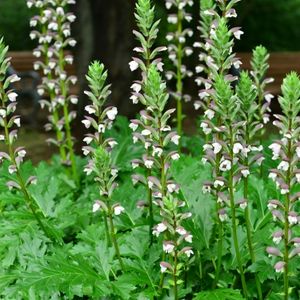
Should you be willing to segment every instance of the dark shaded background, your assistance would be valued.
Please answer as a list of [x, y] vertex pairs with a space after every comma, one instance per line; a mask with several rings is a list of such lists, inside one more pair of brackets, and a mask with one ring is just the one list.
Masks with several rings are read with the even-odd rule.
[[[109, 78], [113, 85], [113, 101], [124, 114], [134, 113], [132, 105], [128, 105], [129, 87], [133, 79], [132, 75], [129, 71], [128, 66], [135, 42], [131, 32], [134, 27], [134, 0], [77, 0], [76, 6], [72, 8], [77, 16], [77, 21], [74, 25], [73, 33], [78, 41], [78, 45], [76, 49], [76, 65], [79, 78], [80, 90], [83, 91], [85, 87], [85, 74], [90, 61], [94, 59], [100, 59], [106, 66], [109, 71]], [[250, 52], [252, 48], [259, 44], [263, 44], [270, 51], [296, 51], [300, 49], [300, 0], [242, 0], [238, 7], [238, 17], [232, 25], [237, 26], [242, 26], [245, 33], [237, 44], [236, 51], [243, 51]], [[28, 37], [30, 30], [28, 23], [33, 12], [26, 8], [25, 0], [0, 0], [0, 35], [4, 35], [6, 43], [10, 45], [10, 50], [30, 50], [36, 45]], [[157, 17], [162, 19], [162, 25], [158, 44], [162, 45], [166, 42], [164, 38], [167, 31], [166, 12], [163, 5], [164, 1], [156, 1]], [[193, 15], [198, 17], [199, 4], [196, 0]], [[192, 25], [195, 29], [199, 20], [195, 19]], [[192, 63], [196, 64], [197, 56]], [[195, 39], [198, 35], [195, 30]], [[81, 110], [83, 106], [82, 101]]]
[[[132, 32], [135, 27], [134, 12], [135, 0], [77, 0], [77, 4], [72, 9], [78, 18], [73, 27], [73, 36], [79, 41], [75, 50], [76, 70], [79, 80], [79, 89], [81, 96], [79, 111], [79, 119], [82, 117], [85, 100], [83, 92], [86, 87], [85, 75], [87, 71], [88, 64], [95, 59], [101, 60], [109, 71], [109, 80], [113, 86], [113, 93], [111, 101], [117, 106], [121, 113], [132, 117], [140, 108], [132, 105], [129, 99], [130, 95], [130, 85], [137, 75], [129, 71], [128, 63], [131, 58], [133, 48], [136, 44]], [[238, 7], [238, 17], [231, 26], [242, 26], [245, 33], [236, 45], [236, 51], [249, 52], [257, 45], [261, 44], [267, 47], [269, 51], [300, 51], [300, 0], [242, 0]], [[36, 46], [36, 42], [29, 39], [30, 28], [29, 19], [35, 13], [26, 7], [26, 0], [0, 0], [0, 36], [4, 36], [6, 42], [12, 51], [31, 51]], [[26, 127], [26, 134], [20, 135], [25, 138], [19, 142], [30, 147], [29, 152], [33, 153], [33, 160], [38, 161], [39, 157], [50, 157], [53, 150], [43, 147], [45, 138], [43, 127], [44, 121], [42, 121], [38, 130], [31, 131]], [[161, 19], [160, 35], [157, 44], [162, 45], [166, 44], [165, 37], [169, 27], [166, 21], [166, 11], [163, 5], [165, 1], [159, 0], [153, 0], [156, 6], [156, 17]], [[185, 106], [185, 113], [190, 116], [185, 121], [185, 132], [195, 132], [195, 113], [192, 104]], [[199, 34], [196, 30], [199, 19], [199, 0], [193, 0], [196, 2], [192, 13], [195, 18], [191, 25], [195, 31], [194, 40], [198, 38]], [[196, 97], [197, 89], [193, 81], [186, 83], [186, 91]], [[191, 69], [197, 64], [197, 53], [190, 62]], [[74, 123], [75, 130], [81, 130], [80, 121]], [[43, 120], [46, 116], [46, 111], [40, 111], [39, 116], [44, 115]], [[75, 134], [80, 142], [82, 134]], [[37, 153], [36, 149], [41, 149], [41, 153]], [[27, 116], [23, 114], [23, 121]]]

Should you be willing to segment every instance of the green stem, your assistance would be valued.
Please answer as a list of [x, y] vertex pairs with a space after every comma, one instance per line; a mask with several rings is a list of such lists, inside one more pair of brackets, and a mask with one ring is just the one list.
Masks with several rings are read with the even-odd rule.
[[115, 252], [119, 261], [121, 269], [124, 271], [125, 271], [125, 267], [122, 259], [121, 256], [118, 243], [116, 237], [114, 224], [112, 215], [111, 208], [109, 208], [109, 215], [108, 213], [110, 228], [111, 236], [111, 240], [112, 240], [114, 248], [115, 248]]
[[[285, 261], [284, 270], [284, 300], [288, 300], [289, 298], [289, 219], [288, 219], [290, 207], [290, 201], [291, 179], [292, 172], [291, 167], [292, 157], [291, 150], [292, 148], [291, 139], [288, 140], [287, 151], [287, 156], [289, 159], [289, 167], [287, 172], [286, 181], [288, 185], [289, 194], [288, 192], [286, 195], [286, 200], [284, 206], [285, 206], [284, 219], [284, 263]], [[289, 121], [289, 129], [291, 132], [292, 124], [291, 126], [291, 121]]]
[[104, 221], [105, 229], [107, 241], [107, 245], [109, 248], [111, 244], [111, 240], [109, 230], [108, 222], [107, 217], [107, 213], [104, 213], [104, 217], [103, 215]]
[[[177, 254], [177, 250], [175, 250], [174, 253], [174, 268], [173, 273], [174, 289], [174, 300], [178, 300], [178, 292], [177, 275], [177, 267], [178, 261]], [[177, 247], [177, 246], [178, 245], [174, 246]]]
[[248, 299], [247, 285], [246, 284], [245, 276], [242, 263], [241, 256], [238, 239], [237, 230], [237, 222], [236, 213], [235, 200], [234, 193], [233, 176], [234, 178], [233, 169], [233, 162], [234, 156], [233, 152], [234, 140], [233, 132], [231, 124], [229, 127], [230, 141], [230, 156], [232, 165], [230, 170], [229, 173], [228, 185], [231, 214], [232, 228], [232, 234], [235, 251], [239, 270], [241, 279], [243, 292], [245, 299]]
[[[176, 85], [177, 103], [177, 129], [178, 135], [182, 136], [182, 123], [183, 119], [182, 112], [182, 94], [183, 90], [182, 75], [181, 71], [182, 65], [182, 43], [178, 42], [177, 47], [177, 81]], [[183, 15], [182, 17], [182, 12], [179, 8], [178, 11], [178, 16], [177, 33], [179, 37], [182, 33], [182, 21]], [[179, 147], [178, 145], [179, 152], [181, 148], [181, 142], [179, 142]]]
[[[252, 236], [252, 231], [253, 229], [251, 223], [250, 217], [250, 213], [248, 197], [248, 179], [246, 176], [244, 179], [244, 197], [248, 203], [245, 209], [245, 217], [246, 225], [247, 237], [248, 247], [251, 259], [252, 264], [256, 263], [256, 258], [253, 245]], [[258, 299], [261, 300], [263, 299], [261, 284], [257, 274], [254, 274], [255, 278], [256, 286], [258, 294]]]

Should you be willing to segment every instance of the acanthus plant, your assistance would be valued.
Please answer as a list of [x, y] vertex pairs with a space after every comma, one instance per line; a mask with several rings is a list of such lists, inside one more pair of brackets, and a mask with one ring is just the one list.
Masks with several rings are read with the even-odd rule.
[[[201, 47], [202, 51], [199, 56], [200, 61], [204, 61], [204, 65], [200, 65], [201, 71], [205, 71], [207, 78], [200, 77], [195, 81], [204, 88], [199, 91], [200, 101], [196, 101], [194, 105], [196, 109], [203, 108], [204, 112], [204, 117], [200, 125], [206, 137], [206, 143], [203, 147], [205, 154], [202, 160], [205, 164], [208, 160], [212, 167], [212, 172], [213, 182], [208, 182], [203, 185], [203, 192], [213, 192], [215, 203], [215, 221], [217, 228], [217, 253], [213, 288], [217, 286], [221, 270], [224, 240], [224, 222], [227, 218], [227, 214], [223, 207], [225, 203], [221, 190], [226, 187], [225, 181], [222, 177], [222, 171], [232, 169], [233, 157], [228, 160], [222, 154], [222, 147], [227, 143], [223, 140], [229, 138], [224, 135], [221, 125], [223, 125], [224, 113], [222, 109], [216, 105], [215, 85], [217, 77], [220, 84], [222, 77], [225, 83], [234, 81], [238, 79], [231, 75], [230, 71], [233, 67], [238, 68], [241, 63], [232, 51], [234, 44], [234, 38], [239, 39], [242, 33], [239, 27], [228, 29], [229, 18], [236, 17], [236, 13], [233, 7], [239, 1], [228, 1], [230, 2], [222, 1], [215, 5], [212, 1], [205, 1], [201, 7], [201, 16], [206, 18], [201, 22], [207, 25], [205, 27], [209, 32], [202, 32], [203, 41], [194, 45]], [[239, 267], [243, 282], [243, 287], [245, 295], [247, 294], [245, 280], [240, 262]], [[232, 231], [236, 231], [236, 222], [234, 214]], [[238, 242], [235, 248], [237, 253], [239, 251]], [[235, 208], [233, 202], [232, 213], [235, 214]], [[232, 121], [237, 122], [234, 118]]]
[[75, 181], [78, 181], [78, 177], [74, 149], [74, 141], [71, 130], [71, 123], [76, 117], [76, 111], [70, 111], [71, 104], [75, 105], [79, 101], [76, 95], [70, 95], [70, 87], [78, 82], [76, 76], [69, 76], [66, 69], [68, 65], [73, 65], [73, 55], [65, 51], [70, 47], [74, 47], [76, 43], [75, 39], [71, 37], [71, 23], [75, 21], [76, 17], [73, 13], [67, 13], [68, 5], [75, 4], [75, 0], [28, 0], [26, 5], [30, 8], [34, 7], [38, 9], [40, 14], [31, 18], [30, 25], [33, 27], [38, 27], [37, 30], [33, 30], [30, 35], [31, 39], [38, 39], [39, 45], [32, 53], [39, 59], [34, 64], [34, 69], [42, 71], [43, 76], [42, 83], [38, 89], [38, 93], [48, 99], [44, 99], [40, 101], [42, 108], [47, 107], [49, 111], [48, 123], [45, 125], [46, 131], [54, 130], [56, 134], [56, 140], [50, 138], [48, 141], [58, 146], [60, 150], [60, 154], [62, 162], [67, 165], [71, 165], [72, 171], [72, 176]]
[[[267, 49], [263, 46], [257, 46], [253, 51], [252, 55], [251, 64], [252, 69], [250, 73], [251, 73], [257, 92], [258, 111], [257, 112], [256, 118], [260, 124], [264, 125], [257, 133], [260, 137], [260, 144], [262, 144], [263, 137], [265, 132], [265, 125], [269, 122], [270, 118], [269, 113], [271, 112], [270, 108], [271, 100], [275, 97], [271, 93], [266, 90], [267, 85], [275, 80], [275, 79], [266, 77], [269, 66], [268, 62], [269, 56]], [[262, 170], [263, 165], [261, 165], [260, 175], [262, 174], [263, 168]]]
[[4, 132], [0, 132], [0, 142], [5, 144], [8, 151], [6, 152], [0, 152], [0, 163], [7, 161], [9, 165], [8, 170], [10, 180], [6, 183], [9, 190], [13, 190], [20, 191], [23, 195], [27, 207], [32, 213], [40, 227], [44, 232], [46, 236], [56, 242], [58, 239], [54, 231], [44, 216], [40, 211], [39, 207], [34, 198], [30, 192], [30, 186], [37, 184], [37, 178], [34, 176], [27, 176], [25, 177], [21, 169], [22, 164], [26, 155], [26, 151], [24, 147], [15, 147], [14, 145], [16, 141], [18, 132], [17, 128], [21, 127], [21, 120], [19, 115], [13, 115], [16, 109], [17, 103], [16, 101], [18, 96], [17, 93], [10, 89], [11, 84], [20, 80], [20, 78], [15, 74], [6, 78], [7, 73], [10, 63], [11, 58], [7, 57], [8, 47], [5, 47], [3, 39], [0, 39], [0, 118], [0, 125]]
[[[143, 119], [147, 120], [147, 124], [139, 120], [132, 120], [132, 127], [134, 130], [134, 139], [148, 145], [152, 152], [149, 156], [144, 158], [144, 161], [140, 160], [133, 161], [137, 166], [146, 164], [152, 171], [152, 176], [144, 177], [140, 175], [132, 175], [134, 183], [141, 182], [148, 185], [151, 191], [155, 203], [160, 209], [161, 220], [153, 229], [153, 234], [158, 237], [162, 232], [164, 237], [162, 242], [163, 253], [162, 260], [160, 264], [162, 274], [160, 282], [160, 287], [170, 288], [170, 284], [173, 292], [174, 299], [179, 299], [179, 285], [183, 282], [180, 278], [185, 264], [187, 264], [193, 252], [192, 248], [188, 244], [192, 242], [192, 236], [183, 226], [184, 220], [192, 216], [190, 212], [181, 212], [186, 203], [181, 201], [178, 195], [180, 188], [178, 184], [173, 180], [170, 173], [170, 169], [172, 162], [180, 158], [179, 152], [167, 150], [170, 143], [177, 145], [179, 137], [176, 132], [172, 132], [168, 122], [175, 109], [164, 111], [169, 97], [166, 91], [166, 84], [162, 81], [161, 76], [155, 66], [151, 65], [147, 74], [143, 94], [139, 94], [139, 101], [145, 106], [146, 110], [142, 111], [141, 115]], [[165, 280], [165, 274], [169, 274], [171, 278], [167, 283]]]
[[299, 129], [300, 93], [300, 80], [297, 74], [293, 72], [284, 79], [282, 86], [282, 96], [278, 98], [283, 115], [275, 115], [276, 119], [273, 123], [280, 131], [281, 139], [273, 142], [269, 147], [272, 151], [273, 155], [272, 159], [278, 162], [277, 168], [270, 170], [269, 176], [275, 183], [282, 196], [278, 199], [273, 199], [269, 201], [268, 206], [272, 214], [274, 223], [276, 227], [272, 235], [275, 246], [266, 248], [270, 256], [276, 257], [276, 262], [274, 266], [276, 272], [283, 274], [284, 287], [283, 291], [285, 300], [291, 299], [292, 290], [289, 283], [293, 274], [292, 269], [292, 262], [295, 261], [295, 257], [300, 254], [300, 243], [299, 230], [300, 218], [297, 212], [297, 203], [299, 200], [299, 193], [296, 191], [300, 181], [300, 172], [298, 168], [300, 156]]
[[193, 30], [185, 26], [186, 22], [190, 23], [192, 20], [192, 16], [187, 11], [188, 6], [192, 7], [194, 3], [193, 0], [166, 0], [165, 4], [167, 9], [171, 12], [168, 16], [167, 20], [172, 31], [167, 34], [166, 38], [169, 44], [168, 45], [169, 58], [174, 68], [165, 73], [167, 80], [175, 80], [176, 84], [176, 89], [170, 94], [175, 98], [177, 105], [177, 131], [178, 135], [182, 136], [183, 110], [183, 101], [188, 102], [191, 100], [191, 96], [185, 93], [184, 88], [184, 81], [186, 77], [193, 77], [193, 72], [188, 69], [185, 63], [185, 58], [191, 56], [193, 53], [193, 48], [188, 46], [187, 40], [193, 36]]
[[114, 222], [114, 217], [119, 215], [124, 211], [124, 207], [117, 203], [112, 203], [112, 196], [117, 186], [116, 178], [118, 177], [118, 169], [112, 165], [111, 152], [113, 148], [118, 143], [112, 138], [105, 138], [104, 133], [111, 128], [118, 112], [116, 107], [110, 106], [106, 107], [106, 103], [111, 92], [110, 85], [106, 85], [107, 73], [104, 68], [104, 65], [96, 61], [90, 65], [87, 77], [90, 89], [91, 90], [84, 92], [92, 102], [84, 108], [89, 113], [82, 122], [87, 129], [93, 128], [94, 132], [86, 135], [84, 142], [88, 145], [83, 147], [83, 151], [84, 155], [88, 155], [90, 158], [88, 163], [84, 170], [87, 175], [94, 174], [97, 183], [99, 187], [99, 192], [100, 200], [96, 200], [93, 206], [93, 213], [99, 211], [103, 212], [103, 215], [108, 245], [112, 243], [121, 268], [124, 270], [124, 264], [121, 256], [116, 234], [116, 230]]
[[[257, 119], [257, 115], [259, 114], [261, 108], [257, 100], [258, 93], [257, 89], [248, 72], [242, 71], [240, 75], [239, 81], [236, 87], [236, 95], [240, 105], [239, 107], [240, 111], [239, 117], [243, 125], [242, 126], [239, 131], [239, 142], [235, 144], [236, 151], [239, 151], [240, 171], [242, 176], [243, 186], [243, 199], [240, 200], [240, 206], [244, 211], [244, 215], [248, 246], [249, 254], [253, 265], [257, 260], [255, 245], [253, 239], [253, 226], [251, 220], [251, 216], [253, 209], [253, 204], [250, 200], [249, 185], [249, 178], [255, 173], [257, 162], [261, 163], [264, 158], [260, 152], [263, 148], [255, 138], [263, 126]], [[254, 274], [258, 295], [258, 299], [263, 299], [261, 284], [257, 274]]]
[[[145, 90], [145, 82], [147, 79], [148, 71], [151, 65], [155, 65], [159, 71], [163, 71], [163, 64], [161, 60], [158, 56], [161, 52], [166, 50], [166, 47], [158, 47], [154, 48], [154, 44], [157, 38], [159, 29], [158, 28], [160, 20], [155, 20], [155, 7], [152, 5], [150, 0], [139, 0], [136, 4], [136, 10], [135, 15], [136, 21], [139, 31], [135, 30], [133, 32], [140, 44], [139, 46], [134, 48], [134, 51], [139, 54], [140, 57], [133, 57], [129, 65], [131, 71], [135, 71], [140, 70], [142, 78], [134, 82], [131, 87], [133, 91], [130, 98], [135, 105], [139, 102], [139, 95]], [[152, 196], [152, 192], [146, 183], [147, 195], [147, 203], [142, 206], [147, 206], [149, 211], [150, 241], [152, 244], [152, 228], [154, 225], [154, 218]], [[144, 162], [143, 165], [146, 171], [147, 176], [151, 176], [151, 161], [147, 161], [147, 157], [151, 155], [151, 143], [146, 140], [144, 144], [145, 148], [145, 154], [143, 158]], [[146, 127], [149, 121], [143, 117], [141, 112], [140, 120]], [[135, 129], [136, 125], [130, 124], [131, 128]], [[134, 168], [136, 165], [135, 160], [132, 164]]]

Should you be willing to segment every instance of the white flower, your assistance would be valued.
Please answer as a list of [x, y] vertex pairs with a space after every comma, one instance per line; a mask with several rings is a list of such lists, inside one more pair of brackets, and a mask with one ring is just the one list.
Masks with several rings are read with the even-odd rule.
[[242, 168], [241, 173], [243, 176], [244, 177], [246, 178], [247, 177], [250, 175], [249, 169], [243, 169]]
[[114, 213], [115, 215], [119, 215], [126, 209], [120, 205], [118, 205], [114, 207]]
[[20, 127], [20, 118], [16, 118], [14, 121], [15, 124], [19, 127]]
[[225, 213], [221, 213], [223, 214], [219, 214], [219, 218], [221, 222], [226, 222], [224, 221], [228, 220], [228, 215]]
[[151, 135], [151, 131], [147, 129], [144, 129], [144, 131], [143, 129], [141, 133], [143, 136], [147, 136]]
[[18, 95], [16, 95], [18, 94], [14, 92], [10, 92], [7, 96], [8, 98], [11, 102], [15, 102]]
[[282, 237], [280, 236], [274, 236], [273, 239], [273, 241], [275, 244], [279, 244], [282, 239]]
[[215, 180], [214, 182], [214, 186], [216, 189], [219, 185], [220, 187], [224, 186], [224, 181], [220, 180]]
[[165, 266], [161, 263], [160, 262], [161, 273], [165, 273], [167, 271], [167, 267]]
[[96, 110], [93, 106], [89, 105], [85, 107], [85, 109], [89, 114], [93, 114], [97, 111]]
[[298, 223], [298, 219], [296, 215], [289, 215], [288, 218], [289, 223], [292, 225], [293, 225]]
[[6, 117], [6, 110], [4, 109], [0, 109], [0, 116], [4, 118]]
[[153, 151], [152, 154], [153, 156], [157, 155], [158, 157], [162, 157], [161, 156], [163, 152], [162, 148], [158, 147], [153, 147]]
[[171, 155], [172, 160], [178, 160], [180, 157], [181, 156], [177, 153], [175, 153]]
[[5, 140], [5, 136], [0, 134], [0, 141], [4, 141]]
[[241, 203], [239, 204], [241, 205], [239, 205], [241, 209], [243, 209], [244, 210], [247, 206], [247, 202], [245, 201]]
[[272, 153], [273, 151], [273, 155], [272, 159], [274, 160], [278, 158], [280, 153], [281, 147], [281, 145], [277, 143], [273, 143], [267, 148], [271, 149]]
[[71, 96], [70, 98], [70, 102], [75, 105], [78, 103], [78, 98], [74, 96]]
[[26, 154], [26, 150], [23, 149], [19, 151], [18, 154], [19, 157], [24, 158]]
[[287, 188], [282, 188], [280, 191], [282, 195], [284, 195], [288, 193], [289, 193], [289, 189]]
[[285, 161], [283, 161], [278, 165], [277, 169], [278, 167], [278, 171], [279, 170], [287, 171], [289, 168], [289, 162]]
[[220, 143], [216, 142], [212, 144], [214, 150], [212, 151], [216, 154], [218, 154], [222, 149], [222, 147]]
[[169, 15], [167, 19], [168, 23], [172, 24], [176, 24], [178, 19], [177, 20], [177, 16], [175, 15], [170, 15], [170, 17]]
[[138, 97], [137, 96], [133, 94], [132, 96], [131, 94], [130, 101], [131, 99], [133, 104], [137, 104], [138, 102]]
[[268, 103], [272, 102], [270, 101], [275, 97], [271, 94], [269, 93], [265, 95], [265, 99]]
[[243, 147], [241, 143], [235, 143], [233, 147], [233, 153], [236, 154], [237, 154], [243, 150]]
[[244, 32], [242, 30], [238, 30], [233, 33], [236, 39], [240, 40], [242, 34], [243, 36]]
[[188, 258], [195, 253], [193, 251], [192, 249], [189, 249], [184, 252]]
[[175, 145], [179, 145], [179, 141], [180, 137], [179, 135], [176, 135], [172, 136], [171, 140]]
[[82, 122], [88, 130], [88, 127], [89, 129], [91, 125], [91, 121], [87, 120], [82, 120]]
[[192, 238], [194, 237], [190, 234], [187, 234], [187, 236], [186, 234], [184, 238], [186, 242], [191, 243], [192, 243]]
[[225, 160], [221, 162], [220, 166], [220, 170], [223, 171], [229, 171], [231, 168], [231, 161], [230, 161], [226, 159]]
[[131, 71], [134, 71], [138, 69], [139, 68], [139, 64], [135, 61], [134, 60], [130, 62], [129, 65]]
[[175, 245], [171, 243], [167, 242], [164, 242], [163, 245], [163, 251], [165, 251], [167, 253], [172, 253], [175, 247]]
[[87, 144], [89, 145], [93, 140], [93, 138], [89, 136], [86, 137], [82, 140]]
[[211, 133], [212, 131], [211, 127], [210, 129], [207, 123], [203, 122], [200, 124], [200, 126], [202, 129], [205, 135], [207, 135]]
[[195, 70], [197, 74], [198, 72], [198, 74], [204, 71], [204, 67], [202, 66], [196, 66]]
[[103, 124], [99, 124], [98, 127], [98, 132], [100, 133], [104, 133], [105, 131], [105, 125]]
[[142, 88], [141, 84], [137, 83], [133, 83], [131, 86], [131, 88], [134, 92], [139, 93], [140, 92]]
[[299, 159], [300, 157], [300, 147], [296, 147], [296, 153], [298, 157]]
[[99, 201], [96, 201], [93, 205], [92, 212], [93, 210], [93, 214], [94, 213], [100, 210], [101, 205], [100, 205]]
[[209, 109], [205, 111], [204, 114], [209, 120], [213, 119], [215, 114], [215, 112], [213, 110]]
[[175, 192], [177, 187], [176, 184], [172, 183], [167, 185], [167, 190], [168, 188], [169, 193], [171, 193]]
[[13, 174], [13, 173], [17, 172], [17, 169], [15, 165], [10, 165], [8, 169], [9, 173], [9, 174]]
[[178, 227], [177, 226], [176, 231], [179, 235], [186, 235], [187, 233], [187, 231], [182, 227]]
[[300, 173], [296, 173], [295, 176], [296, 174], [296, 179], [299, 184], [300, 182]]
[[271, 171], [268, 177], [269, 178], [273, 180], [274, 181], [276, 179], [277, 175], [276, 173], [272, 172]]
[[118, 113], [118, 111], [116, 107], [112, 107], [111, 109], [106, 112], [106, 114], [108, 118], [108, 119], [113, 120], [115, 120], [116, 116]]
[[138, 124], [134, 123], [130, 123], [129, 127], [133, 130], [131, 131], [136, 131], [138, 127]]
[[211, 186], [209, 185], [203, 185], [202, 190], [203, 194], [210, 193], [211, 191]]
[[145, 160], [145, 164], [146, 168], [151, 169], [154, 163], [154, 161], [152, 160]]
[[155, 227], [152, 232], [153, 234], [154, 235], [158, 237], [160, 233], [164, 232], [167, 228], [167, 227], [164, 223], [160, 223], [156, 226]]

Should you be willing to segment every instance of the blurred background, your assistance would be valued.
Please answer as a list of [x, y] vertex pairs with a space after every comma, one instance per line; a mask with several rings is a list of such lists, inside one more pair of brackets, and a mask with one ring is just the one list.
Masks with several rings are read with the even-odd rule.
[[[85, 76], [89, 62], [95, 59], [101, 60], [109, 71], [109, 79], [113, 86], [112, 102], [117, 105], [120, 113], [131, 117], [140, 109], [130, 103], [130, 85], [137, 75], [130, 72], [128, 65], [132, 55], [132, 50], [136, 44], [132, 32], [135, 27], [134, 12], [135, 0], [76, 0], [77, 4], [71, 8], [78, 18], [73, 27], [73, 35], [78, 42], [75, 50], [75, 66], [69, 71], [78, 75], [79, 81], [74, 91], [80, 96], [79, 116], [83, 115], [83, 108], [86, 100], [82, 94], [86, 86]], [[279, 94], [281, 81], [284, 74], [292, 70], [300, 71], [300, 56], [298, 52], [300, 48], [300, 0], [242, 0], [238, 6], [238, 18], [233, 21], [233, 26], [241, 26], [245, 33], [236, 44], [236, 51], [240, 53], [244, 61], [244, 66], [247, 67], [251, 51], [257, 45], [263, 44], [271, 52], [270, 75], [276, 78], [271, 90], [275, 94]], [[30, 40], [29, 35], [30, 31], [29, 20], [34, 13], [26, 7], [26, 0], [0, 0], [0, 36], [4, 36], [5, 41], [10, 47], [13, 66], [17, 71], [29, 71], [33, 69], [31, 51], [36, 46], [36, 42]], [[43, 125], [47, 113], [33, 107], [31, 102], [22, 102], [23, 118], [28, 127], [23, 144], [29, 141], [30, 147], [36, 151], [45, 140]], [[158, 45], [166, 45], [165, 37], [169, 26], [166, 21], [167, 13], [164, 6], [164, 1], [154, 0], [157, 10], [157, 18], [161, 18], [162, 24]], [[199, 1], [195, 0], [195, 5], [192, 13], [194, 17], [192, 25], [194, 32], [194, 40], [198, 40], [199, 34], [196, 28], [199, 21]], [[197, 86], [192, 81], [187, 83], [188, 93], [192, 95], [194, 100], [197, 96]], [[185, 125], [186, 132], [195, 132], [195, 123], [192, 118], [187, 118]], [[193, 109], [192, 103], [186, 107], [186, 114], [197, 116]], [[197, 65], [197, 52], [190, 62], [190, 69]], [[79, 137], [81, 133], [80, 121], [76, 121], [75, 131]], [[41, 155], [45, 155], [45, 150], [41, 148]], [[52, 150], [46, 150], [48, 157]]]

